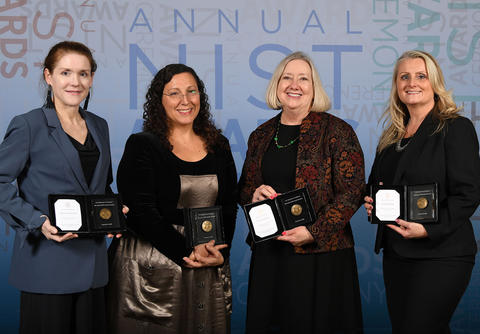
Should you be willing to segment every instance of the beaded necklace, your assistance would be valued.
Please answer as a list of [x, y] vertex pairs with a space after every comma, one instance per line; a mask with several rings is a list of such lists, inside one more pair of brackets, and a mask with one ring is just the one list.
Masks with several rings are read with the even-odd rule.
[[280, 149], [286, 148], [290, 146], [295, 143], [298, 139], [300, 135], [300, 134], [295, 138], [291, 140], [285, 145], [280, 145], [278, 142], [279, 133], [280, 121], [277, 124], [276, 132], [274, 137], [274, 141], [277, 148]]

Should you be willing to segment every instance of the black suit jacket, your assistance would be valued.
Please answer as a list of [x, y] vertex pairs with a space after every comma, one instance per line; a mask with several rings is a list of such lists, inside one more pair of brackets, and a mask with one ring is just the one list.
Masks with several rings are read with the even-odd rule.
[[[401, 157], [395, 172], [393, 184], [408, 185], [431, 183], [436, 182], [438, 186], [439, 206], [439, 223], [425, 225], [429, 237], [418, 239], [412, 239], [394, 238], [391, 246], [396, 253], [402, 256], [412, 258], [435, 258], [455, 256], [474, 255], [477, 249], [472, 225], [470, 219], [480, 202], [480, 165], [478, 139], [473, 124], [467, 118], [459, 117], [448, 121], [442, 131], [434, 133], [439, 121], [430, 113], [424, 120]], [[369, 180], [369, 185], [383, 181], [379, 177], [379, 168], [386, 149], [376, 155]], [[379, 224], [375, 246], [376, 254], [383, 246], [383, 234], [385, 226]]]

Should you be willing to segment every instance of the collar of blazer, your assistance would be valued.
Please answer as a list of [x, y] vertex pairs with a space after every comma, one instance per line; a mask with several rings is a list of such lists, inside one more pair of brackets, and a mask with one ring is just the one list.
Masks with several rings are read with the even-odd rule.
[[[50, 129], [50, 134], [63, 154], [67, 163], [70, 167], [73, 174], [85, 193], [91, 193], [91, 189], [87, 183], [84, 175], [79, 156], [77, 151], [73, 146], [67, 135], [63, 130], [59, 119], [54, 108], [50, 108], [42, 107], [48, 125]], [[92, 136], [100, 152], [99, 163], [104, 157], [104, 149], [105, 151], [103, 135], [101, 136], [94, 120], [90, 115], [81, 108], [78, 110], [86, 122], [88, 130]], [[93, 185], [97, 183], [100, 176], [99, 166], [103, 164], [97, 163], [97, 164], [91, 184]]]
[[436, 123], [433, 117], [431, 111], [425, 118], [418, 129], [416, 133], [411, 137], [409, 145], [407, 149], [403, 153], [399, 160], [392, 184], [400, 184], [401, 181], [405, 172], [421, 153], [424, 148], [429, 136], [434, 132]]

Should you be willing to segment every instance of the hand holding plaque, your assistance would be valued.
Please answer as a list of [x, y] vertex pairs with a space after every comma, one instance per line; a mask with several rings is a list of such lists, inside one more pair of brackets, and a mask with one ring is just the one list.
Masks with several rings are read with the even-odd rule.
[[433, 184], [417, 185], [409, 185], [393, 186], [383, 185], [371, 186], [371, 197], [374, 199], [371, 222], [375, 224], [390, 223], [395, 223], [395, 219], [399, 218], [411, 222], [422, 223], [434, 223], [438, 221], [438, 193], [437, 186], [434, 182]]
[[50, 194], [48, 198], [51, 224], [57, 228], [60, 234], [71, 232], [81, 235], [111, 234], [120, 233], [126, 230], [125, 218], [122, 211], [122, 207], [118, 195], [74, 195]]
[[187, 247], [192, 248], [199, 244], [206, 243], [212, 240], [215, 240], [215, 244], [221, 244], [225, 243], [221, 206], [213, 206], [215, 207], [195, 208], [188, 208], [184, 209], [184, 214], [185, 234], [187, 242]]
[[273, 238], [280, 235], [283, 231], [291, 229], [299, 226], [311, 224], [315, 221], [316, 215], [308, 192], [306, 188], [301, 188], [281, 194], [274, 199], [269, 199], [245, 205], [243, 207], [249, 229], [253, 238], [254, 242], [259, 242]]

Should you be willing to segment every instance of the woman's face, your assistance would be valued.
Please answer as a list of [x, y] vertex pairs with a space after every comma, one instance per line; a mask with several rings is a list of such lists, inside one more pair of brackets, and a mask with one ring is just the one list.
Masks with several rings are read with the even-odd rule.
[[303, 60], [296, 59], [288, 62], [278, 82], [277, 91], [277, 96], [281, 104], [284, 111], [291, 111], [303, 113], [309, 113], [313, 101], [314, 93], [312, 74], [309, 64]]
[[92, 85], [94, 73], [91, 73], [91, 64], [86, 56], [76, 53], [67, 53], [59, 58], [52, 72], [45, 68], [44, 74], [45, 80], [51, 86], [53, 94], [53, 99], [56, 109], [61, 109], [73, 107], [78, 108], [81, 102], [85, 99], [88, 94], [89, 90]]
[[172, 78], [164, 87], [162, 102], [164, 108], [169, 122], [171, 126], [193, 126], [193, 123], [199, 112], [200, 108], [200, 96], [197, 83], [193, 75], [187, 72], [175, 74]]
[[424, 60], [421, 58], [406, 58], [399, 63], [398, 72], [396, 79], [397, 93], [401, 101], [406, 105], [408, 109], [421, 107], [430, 110], [434, 105], [434, 94], [433, 89], [429, 80]]

